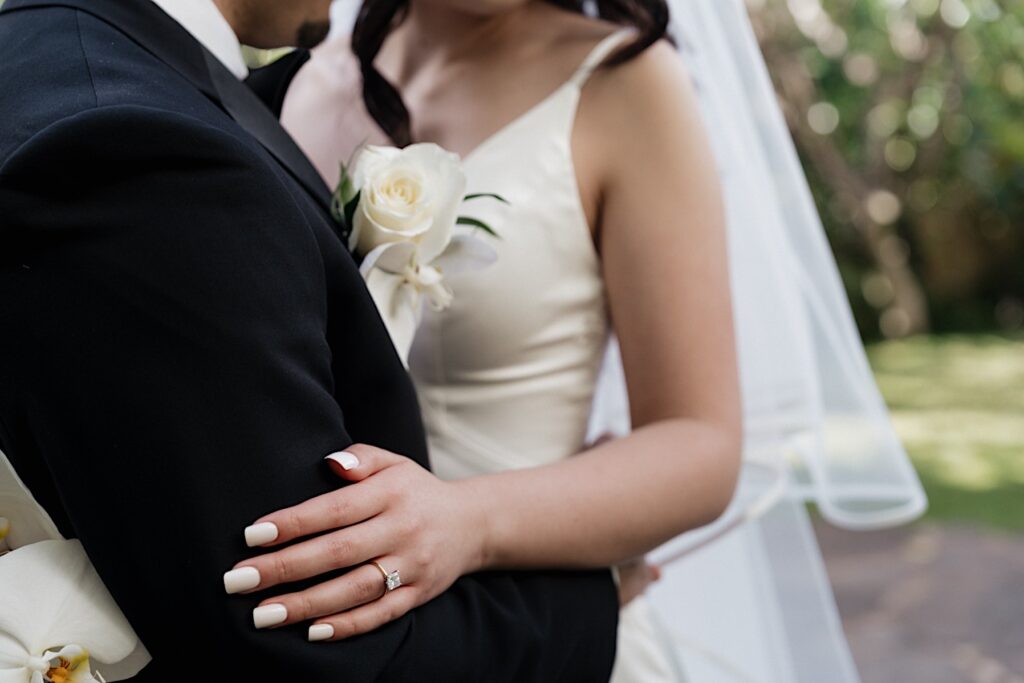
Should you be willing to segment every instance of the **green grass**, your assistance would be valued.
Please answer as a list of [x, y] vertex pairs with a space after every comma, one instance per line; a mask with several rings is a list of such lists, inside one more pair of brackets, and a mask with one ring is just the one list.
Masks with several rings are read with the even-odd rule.
[[1024, 339], [992, 336], [942, 336], [884, 342], [868, 347], [869, 357], [898, 432], [917, 469], [929, 497], [928, 519], [985, 524], [996, 528], [1024, 531]]

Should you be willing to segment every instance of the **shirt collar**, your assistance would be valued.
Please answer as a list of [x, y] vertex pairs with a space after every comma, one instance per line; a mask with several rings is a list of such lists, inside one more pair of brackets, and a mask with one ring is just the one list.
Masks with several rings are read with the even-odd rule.
[[243, 57], [240, 43], [235, 33], [215, 4], [214, 0], [151, 0], [184, 28], [241, 81], [248, 76], [248, 70]]

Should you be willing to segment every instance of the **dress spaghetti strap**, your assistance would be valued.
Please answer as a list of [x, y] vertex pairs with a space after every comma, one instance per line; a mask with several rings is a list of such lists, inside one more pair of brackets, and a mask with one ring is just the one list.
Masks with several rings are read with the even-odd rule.
[[614, 50], [624, 43], [626, 39], [637, 34], [637, 29], [630, 27], [625, 27], [616, 31], [605, 38], [590, 52], [584, 61], [571, 78], [570, 82], [580, 88], [595, 70], [609, 57]]

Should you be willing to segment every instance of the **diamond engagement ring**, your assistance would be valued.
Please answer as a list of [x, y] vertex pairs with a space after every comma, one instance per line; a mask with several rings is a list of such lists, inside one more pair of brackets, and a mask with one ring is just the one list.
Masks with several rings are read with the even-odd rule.
[[399, 571], [397, 570], [389, 572], [377, 561], [371, 561], [382, 573], [384, 577], [386, 590], [385, 594], [394, 590], [402, 585]]

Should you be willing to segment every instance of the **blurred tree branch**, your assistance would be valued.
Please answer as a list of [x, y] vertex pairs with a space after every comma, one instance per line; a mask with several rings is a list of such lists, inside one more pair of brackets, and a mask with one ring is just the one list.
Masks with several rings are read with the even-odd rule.
[[807, 170], [860, 323], [866, 335], [900, 336], [929, 329], [1021, 328], [1024, 324], [1024, 167], [1024, 3], [1012, 0], [914, 0], [898, 3], [881, 0], [752, 0], [752, 17], [788, 123]]

